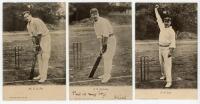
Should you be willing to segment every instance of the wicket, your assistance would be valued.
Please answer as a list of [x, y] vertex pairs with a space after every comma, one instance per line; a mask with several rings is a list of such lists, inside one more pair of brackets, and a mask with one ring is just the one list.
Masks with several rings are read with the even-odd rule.
[[22, 46], [15, 46], [14, 49], [15, 54], [14, 52], [15, 56], [14, 54], [15, 62], [15, 69], [20, 69], [21, 64], [20, 60], [21, 61], [20, 59], [22, 55], [21, 54], [22, 48], [23, 50]]
[[140, 59], [140, 74], [141, 82], [149, 80], [149, 69], [150, 65], [149, 67], [149, 61], [150, 61], [148, 56], [141, 56]]
[[74, 42], [73, 45], [73, 62], [74, 60], [73, 64], [73, 68], [76, 69], [81, 69], [82, 67], [82, 43], [78, 42]]

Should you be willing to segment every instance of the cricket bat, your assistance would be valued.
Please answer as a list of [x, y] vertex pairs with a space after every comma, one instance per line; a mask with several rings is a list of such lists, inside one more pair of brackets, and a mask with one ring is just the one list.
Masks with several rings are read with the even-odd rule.
[[33, 42], [36, 46], [37, 44], [37, 47], [35, 47], [35, 51], [33, 57], [31, 69], [30, 75], [29, 79], [32, 80], [34, 76], [35, 67], [37, 59], [37, 54], [38, 56], [40, 49], [41, 51], [40, 42], [41, 38], [41, 34], [38, 34], [38, 36], [33, 38]]
[[35, 67], [37, 59], [37, 52], [36, 54], [35, 52], [33, 57], [31, 70], [29, 79], [32, 80], [34, 76]]
[[89, 75], [89, 78], [93, 78], [94, 75], [98, 66], [99, 66], [99, 64], [102, 58], [102, 54], [100, 54], [97, 58], [95, 63]]

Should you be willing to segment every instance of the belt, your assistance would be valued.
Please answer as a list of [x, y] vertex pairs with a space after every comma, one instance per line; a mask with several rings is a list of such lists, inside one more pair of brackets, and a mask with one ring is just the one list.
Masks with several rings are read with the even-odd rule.
[[169, 45], [163, 45], [159, 44], [160, 47], [169, 47]]
[[[114, 36], [114, 34], [110, 34], [109, 33], [108, 38]], [[103, 38], [105, 36], [102, 35], [101, 37]]]

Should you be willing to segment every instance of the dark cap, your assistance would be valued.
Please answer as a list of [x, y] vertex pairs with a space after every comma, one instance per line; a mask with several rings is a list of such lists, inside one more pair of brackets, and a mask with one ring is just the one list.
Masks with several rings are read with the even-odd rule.
[[98, 9], [97, 8], [93, 8], [91, 9], [90, 10], [90, 14], [97, 13], [98, 13]]

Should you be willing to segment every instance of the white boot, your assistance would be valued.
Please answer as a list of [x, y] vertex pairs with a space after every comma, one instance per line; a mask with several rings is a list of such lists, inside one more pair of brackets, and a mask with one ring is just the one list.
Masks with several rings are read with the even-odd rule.
[[166, 83], [165, 88], [169, 88], [173, 85], [172, 84], [171, 82], [167, 82], [167, 85]]
[[165, 80], [167, 78], [165, 76], [161, 76], [160, 79], [161, 80]]
[[111, 76], [112, 75], [104, 75], [101, 81], [102, 83], [106, 83], [110, 80]]
[[45, 79], [41, 79], [37, 82], [42, 83], [43, 83], [47, 80]]
[[101, 79], [105, 76], [103, 75], [97, 77], [100, 79]]
[[34, 80], [38, 80], [41, 79], [40, 75], [38, 76], [33, 78]]

